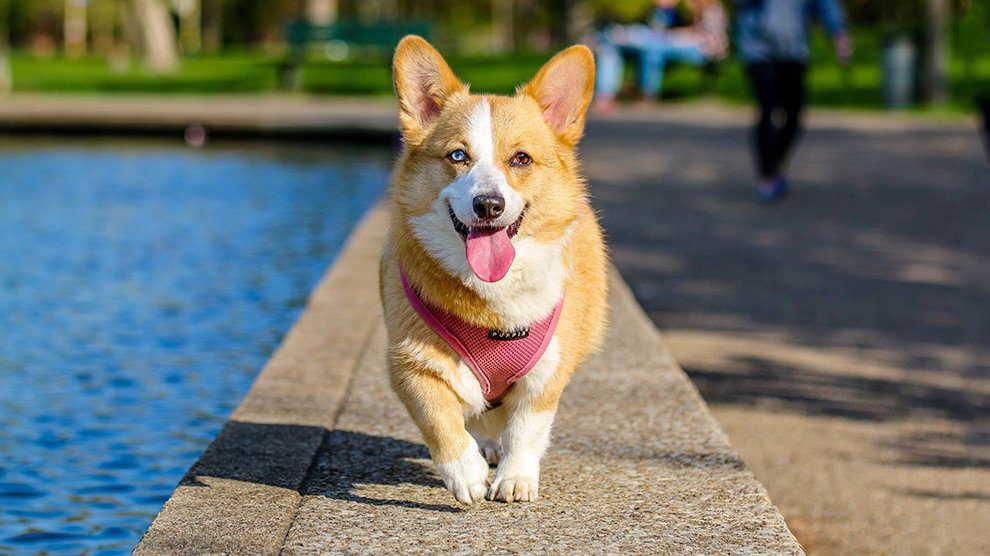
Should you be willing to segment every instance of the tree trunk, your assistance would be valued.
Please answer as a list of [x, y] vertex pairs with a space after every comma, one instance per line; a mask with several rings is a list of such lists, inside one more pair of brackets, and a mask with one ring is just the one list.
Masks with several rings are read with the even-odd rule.
[[551, 15], [549, 23], [549, 32], [552, 42], [556, 46], [564, 45], [570, 42], [570, 23], [569, 14], [571, 5], [575, 2], [571, 0], [553, 0], [549, 2]]
[[65, 0], [63, 30], [65, 51], [70, 58], [80, 58], [86, 54], [87, 46], [87, 0]]
[[201, 0], [179, 0], [177, 4], [179, 15], [180, 28], [179, 37], [183, 52], [187, 54], [196, 54], [200, 52], [202, 48], [202, 9]]
[[336, 21], [338, 16], [338, 0], [307, 0], [306, 5], [306, 16], [308, 21], [314, 25], [328, 25]]
[[928, 44], [925, 74], [925, 90], [929, 100], [936, 105], [944, 105], [949, 101], [948, 68], [949, 49], [948, 40], [948, 0], [927, 0], [928, 22]]
[[216, 54], [220, 50], [223, 38], [222, 35], [222, 0], [203, 0], [202, 5], [202, 10], [203, 14], [202, 21], [202, 49], [208, 54]]
[[492, 0], [493, 41], [493, 50], [500, 52], [506, 52], [514, 49], [515, 30], [514, 29], [514, 0]]
[[594, 29], [595, 17], [595, 11], [591, 4], [588, 0], [568, 0], [568, 6], [566, 15], [567, 23], [567, 34], [566, 39], [568, 43], [574, 43], [586, 40], [592, 33]]
[[12, 88], [12, 77], [9, 59], [9, 28], [7, 24], [8, 21], [9, 7], [5, 2], [0, 1], [0, 7], [3, 11], [0, 15], [0, 48], [0, 94], [7, 94], [11, 92]]
[[131, 4], [141, 38], [146, 63], [149, 69], [156, 73], [173, 73], [178, 69], [179, 63], [178, 49], [175, 29], [168, 11], [161, 0], [131, 0]]
[[117, 12], [117, 4], [112, 0], [92, 0], [88, 8], [92, 40], [92, 51], [100, 55], [110, 55], [116, 46], [115, 27]]

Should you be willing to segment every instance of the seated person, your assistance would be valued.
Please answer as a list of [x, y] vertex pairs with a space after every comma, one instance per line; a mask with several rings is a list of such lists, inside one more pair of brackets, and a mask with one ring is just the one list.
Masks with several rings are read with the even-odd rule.
[[678, 12], [677, 7], [679, 0], [658, 0], [654, 2], [654, 7], [648, 18], [648, 23], [651, 28], [661, 31], [682, 25]]
[[656, 0], [654, 9], [650, 18], [651, 25], [614, 25], [600, 33], [596, 47], [597, 69], [595, 106], [600, 112], [614, 108], [616, 95], [622, 83], [623, 67], [623, 53], [636, 57], [639, 88], [645, 100], [657, 100], [662, 89], [664, 73], [667, 63], [674, 62], [702, 65], [725, 58], [728, 48], [727, 20], [724, 9], [719, 0], [688, 0], [694, 23], [685, 27], [674, 27], [675, 20], [671, 11], [676, 8], [677, 0]]

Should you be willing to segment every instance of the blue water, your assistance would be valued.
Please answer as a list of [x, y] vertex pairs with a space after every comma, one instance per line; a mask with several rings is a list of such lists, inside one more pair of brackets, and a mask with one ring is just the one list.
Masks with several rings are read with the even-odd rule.
[[126, 554], [247, 390], [258, 371], [302, 309], [307, 296], [355, 224], [386, 186], [389, 151], [293, 145], [237, 144], [194, 150], [175, 145], [134, 142], [56, 143], [36, 141], [0, 142], [0, 553]]

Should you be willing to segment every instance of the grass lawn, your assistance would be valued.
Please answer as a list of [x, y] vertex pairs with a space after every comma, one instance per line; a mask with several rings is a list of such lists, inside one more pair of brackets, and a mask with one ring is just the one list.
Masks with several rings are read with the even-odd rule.
[[[137, 61], [124, 71], [114, 71], [102, 57], [70, 61], [64, 58], [33, 58], [17, 52], [11, 58], [14, 90], [20, 92], [95, 93], [175, 93], [200, 94], [223, 93], [265, 93], [278, 90], [279, 57], [255, 52], [234, 52], [218, 56], [184, 59], [180, 72], [171, 76], [157, 76], [147, 73]], [[880, 44], [876, 34], [858, 33], [856, 54], [850, 67], [841, 69], [832, 56], [826, 40], [818, 34], [813, 42], [813, 65], [809, 76], [810, 104], [821, 106], [877, 109], [882, 107]], [[303, 90], [307, 93], [321, 95], [391, 95], [391, 80], [387, 57], [333, 62], [314, 54], [303, 71]], [[509, 56], [465, 57], [453, 56], [448, 59], [456, 73], [476, 91], [510, 93], [519, 84], [530, 78], [547, 58], [547, 54], [520, 54]], [[665, 84], [664, 98], [678, 100], [710, 94], [731, 102], [743, 102], [750, 99], [744, 69], [738, 61], [731, 59], [721, 65], [713, 80], [696, 67], [670, 67]], [[990, 91], [990, 49], [989, 45], [973, 56], [952, 59], [950, 79], [953, 95], [953, 110], [971, 110], [975, 93]]]
[[[176, 75], [162, 76], [147, 73], [137, 61], [124, 71], [114, 70], [103, 57], [72, 60], [59, 57], [49, 58], [36, 58], [17, 53], [11, 57], [14, 90], [18, 92], [167, 93], [263, 93], [277, 90], [280, 58], [259, 53], [246, 52], [225, 54], [219, 56], [184, 59], [180, 70]], [[367, 58], [338, 62], [322, 60], [315, 54], [303, 69], [303, 91], [314, 94], [343, 95], [392, 95], [390, 66], [387, 58]], [[471, 84], [474, 90], [499, 93], [511, 93], [515, 86], [533, 75], [548, 56], [541, 54], [522, 54], [513, 56], [479, 57], [451, 57], [450, 62], [460, 77]]]
[[274, 61], [263, 55], [254, 53], [232, 54], [206, 58], [192, 58], [183, 60], [181, 70], [173, 76], [157, 76], [144, 71], [136, 61], [126, 71], [117, 71], [103, 58], [90, 58], [71, 60], [59, 57], [51, 58], [35, 58], [16, 53], [10, 58], [14, 92], [95, 93], [245, 93], [270, 91], [276, 89], [277, 77]]

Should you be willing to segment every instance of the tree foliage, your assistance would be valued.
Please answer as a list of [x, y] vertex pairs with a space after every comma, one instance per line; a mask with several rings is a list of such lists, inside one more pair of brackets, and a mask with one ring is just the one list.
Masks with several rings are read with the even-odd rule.
[[[567, 11], [589, 13], [594, 21], [640, 21], [650, 9], [653, 0], [338, 0], [339, 16], [343, 19], [367, 22], [384, 21], [427, 21], [433, 24], [436, 39], [448, 46], [469, 51], [483, 51], [498, 42], [492, 36], [508, 31], [514, 49], [541, 48], [564, 41], [561, 30]], [[304, 0], [202, 0], [204, 24], [226, 46], [247, 45], [280, 40], [285, 23], [302, 15]], [[24, 47], [44, 36], [55, 45], [61, 42], [65, 0], [0, 0], [0, 16], [8, 29], [11, 41], [15, 46]], [[851, 20], [857, 26], [880, 28], [909, 27], [921, 28], [925, 20], [925, 0], [844, 0]], [[952, 19], [956, 36], [976, 37], [985, 42], [990, 6], [989, 0], [951, 0]], [[94, 36], [102, 32], [104, 37], [109, 24], [113, 34], [124, 35], [122, 9], [126, 0], [89, 0], [89, 15]], [[511, 4], [511, 21], [500, 22], [495, 4]], [[731, 11], [736, 0], [723, 0]]]

